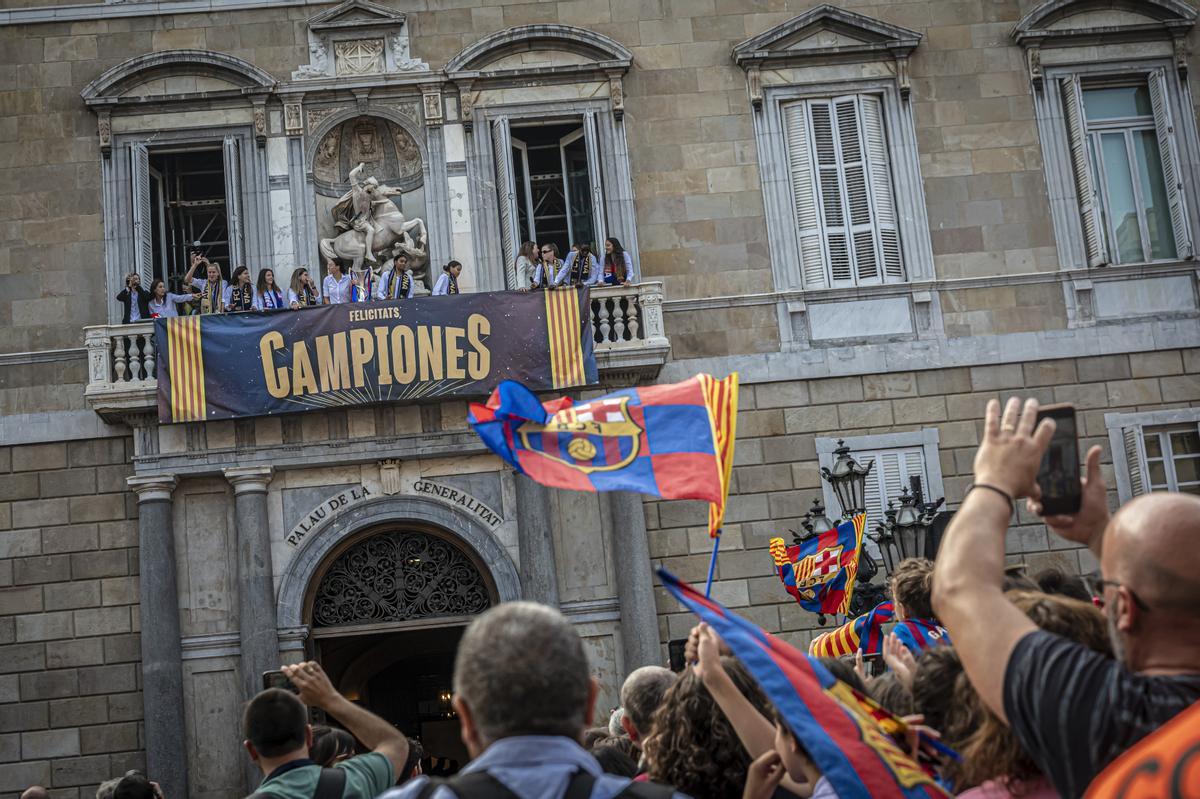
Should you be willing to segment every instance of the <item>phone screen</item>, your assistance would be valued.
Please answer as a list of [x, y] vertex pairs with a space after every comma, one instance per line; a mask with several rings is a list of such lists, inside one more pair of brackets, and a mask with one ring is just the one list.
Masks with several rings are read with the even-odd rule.
[[1072, 405], [1049, 406], [1038, 411], [1039, 420], [1047, 417], [1055, 420], [1056, 428], [1049, 447], [1045, 454], [1037, 477], [1037, 481], [1042, 493], [1043, 512], [1048, 515], [1054, 514], [1073, 513], [1079, 510], [1081, 492], [1078, 441], [1075, 409]]
[[279, 670], [262, 672], [263, 690], [277, 688], [298, 694], [298, 690], [292, 682]]

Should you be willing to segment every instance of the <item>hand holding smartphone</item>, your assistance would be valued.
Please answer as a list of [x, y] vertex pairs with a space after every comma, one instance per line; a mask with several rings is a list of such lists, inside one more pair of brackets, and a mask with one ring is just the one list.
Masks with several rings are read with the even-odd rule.
[[298, 694], [299, 690], [289, 678], [284, 675], [282, 671], [277, 670], [263, 672], [262, 677], [263, 690], [277, 688]]
[[1037, 414], [1038, 423], [1044, 418], [1053, 419], [1056, 425], [1054, 433], [1037, 474], [1037, 483], [1041, 492], [1040, 502], [1043, 515], [1069, 515], [1079, 511], [1081, 503], [1080, 461], [1075, 407], [1068, 403], [1040, 407]]

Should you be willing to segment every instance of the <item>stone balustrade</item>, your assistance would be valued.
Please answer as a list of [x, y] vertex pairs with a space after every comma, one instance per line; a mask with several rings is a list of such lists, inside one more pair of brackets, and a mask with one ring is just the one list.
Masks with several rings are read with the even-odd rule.
[[[595, 354], [602, 382], [607, 385], [629, 385], [654, 379], [671, 349], [662, 324], [662, 283], [653, 282], [630, 286], [604, 287], [591, 290], [590, 310]], [[141, 322], [127, 325], [100, 325], [85, 328], [85, 342], [88, 354], [89, 380], [85, 396], [92, 408], [107, 419], [116, 420], [129, 413], [152, 411], [156, 405], [156, 379], [157, 357], [153, 322]]]

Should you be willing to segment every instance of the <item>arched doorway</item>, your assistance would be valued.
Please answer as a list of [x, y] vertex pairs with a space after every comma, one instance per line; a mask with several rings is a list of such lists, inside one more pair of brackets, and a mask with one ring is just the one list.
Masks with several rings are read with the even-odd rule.
[[408, 521], [383, 523], [346, 538], [323, 559], [311, 582], [305, 605], [314, 656], [321, 662], [336, 687], [350, 699], [364, 705], [423, 743], [426, 753], [449, 765], [448, 774], [468, 756], [459, 738], [458, 723], [450, 704], [453, 658], [464, 627], [475, 616], [501, 599], [486, 567], [462, 540], [431, 524]]

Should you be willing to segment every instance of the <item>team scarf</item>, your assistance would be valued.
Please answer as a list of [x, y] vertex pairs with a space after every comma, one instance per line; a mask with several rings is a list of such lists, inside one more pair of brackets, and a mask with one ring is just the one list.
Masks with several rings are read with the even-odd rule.
[[[814, 656], [835, 657], [851, 655], [860, 650], [865, 655], [876, 655], [882, 653], [883, 625], [894, 619], [894, 604], [888, 600], [836, 629], [818, 636], [810, 643], [809, 654]], [[899, 621], [893, 630], [903, 644], [917, 657], [927, 648], [950, 643], [949, 633], [934, 620], [916, 618]]]

